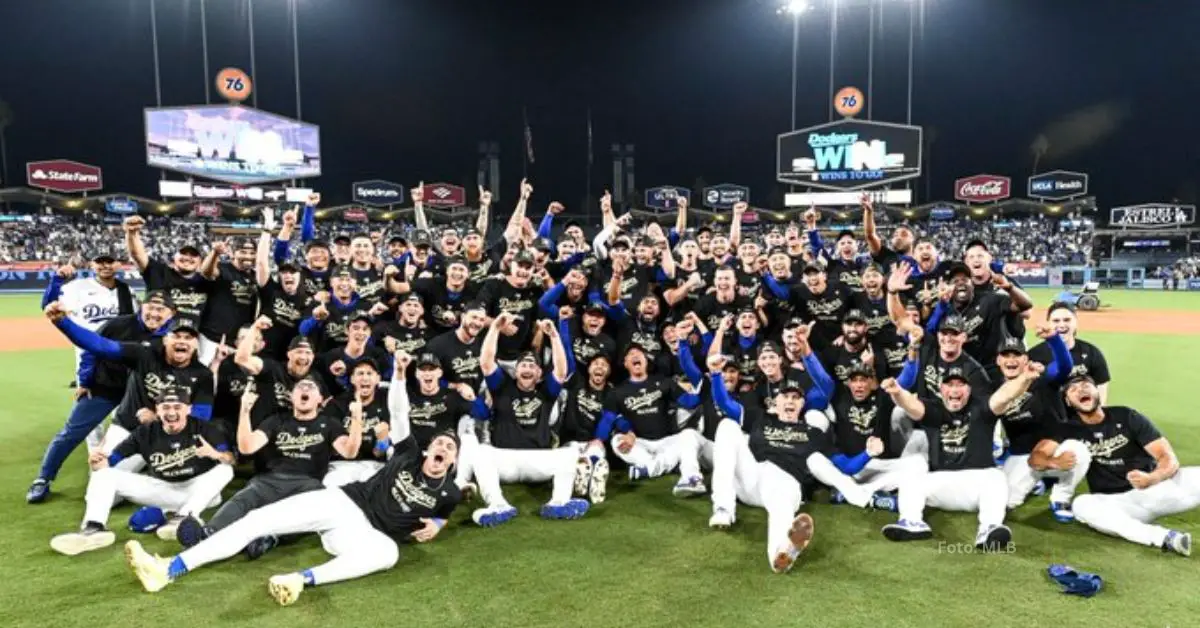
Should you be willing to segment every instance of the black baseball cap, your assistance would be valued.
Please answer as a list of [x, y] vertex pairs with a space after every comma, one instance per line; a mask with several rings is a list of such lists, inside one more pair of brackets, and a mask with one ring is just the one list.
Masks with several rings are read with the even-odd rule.
[[1064, 309], [1074, 314], [1076, 311], [1076, 307], [1071, 303], [1063, 301], [1056, 301], [1049, 306], [1047, 310], [1047, 319], [1057, 310]]
[[807, 262], [803, 268], [802, 274], [821, 273], [825, 272], [825, 270], [822, 266], [815, 262]]
[[296, 264], [289, 262], [280, 263], [277, 269], [279, 273], [296, 273], [300, 272], [300, 268]]
[[629, 241], [625, 238], [618, 238], [613, 241], [609, 247], [611, 249], [629, 249], [630, 245]]
[[416, 230], [412, 236], [412, 243], [414, 247], [421, 248], [425, 248], [431, 246], [431, 241], [430, 234], [424, 230]]
[[356, 278], [355, 274], [350, 266], [346, 265], [339, 265], [333, 269], [330, 275], [330, 279], [338, 277], [348, 277], [352, 279]]
[[788, 250], [784, 247], [780, 246], [776, 246], [771, 248], [768, 252], [768, 258], [776, 255], [781, 255], [790, 256]]
[[564, 231], [573, 227], [578, 227], [582, 229], [582, 227], [579, 222], [573, 219], [570, 219], [565, 222], [563, 226]]
[[869, 378], [874, 378], [876, 373], [863, 362], [855, 359], [850, 365], [847, 370], [847, 378], [852, 378], [856, 376], [861, 376]]
[[195, 321], [190, 318], [183, 317], [179, 317], [173, 319], [169, 329], [169, 333], [188, 332], [194, 335], [198, 335], [198, 327]]
[[113, 263], [117, 261], [115, 257], [110, 254], [106, 253], [101, 253], [92, 257], [91, 261], [94, 263]]
[[1079, 372], [1071, 375], [1067, 379], [1062, 385], [1060, 390], [1064, 395], [1070, 387], [1075, 384], [1081, 382], [1086, 382], [1095, 384], [1095, 380], [1088, 374], [1083, 372]]
[[333, 240], [333, 244], [347, 244], [347, 245], [351, 243], [351, 238], [348, 234], [342, 233], [336, 235]]
[[203, 255], [199, 248], [194, 245], [190, 244], [183, 244], [178, 250], [179, 254], [187, 255], [197, 257], [202, 257]]
[[479, 229], [472, 227], [465, 230], [464, 237], [472, 236], [473, 235], [482, 237], [482, 234]]
[[782, 383], [778, 390], [778, 393], [795, 393], [803, 396], [805, 392], [802, 386], [796, 379], [786, 378]]
[[1014, 337], [1008, 337], [1003, 340], [997, 352], [999, 354], [1008, 354], [1026, 355], [1027, 351], [1025, 346], [1021, 339]]
[[770, 352], [783, 357], [783, 352], [779, 344], [773, 341], [768, 341], [760, 345], [757, 351], [757, 356], [760, 357], [765, 353]]
[[553, 247], [551, 241], [547, 238], [536, 238], [532, 244], [532, 248], [537, 251], [548, 252], [552, 251]]
[[594, 314], [607, 315], [607, 309], [605, 305], [598, 301], [588, 301], [583, 307], [582, 311], [586, 314]]
[[320, 239], [315, 239], [308, 242], [306, 246], [306, 251], [308, 251], [319, 248], [324, 250], [329, 251], [330, 247], [329, 243], [327, 241]]
[[464, 257], [455, 255], [444, 259], [444, 266], [447, 268], [454, 265], [460, 265], [468, 268], [469, 270], [469, 265], [467, 261]]
[[479, 300], [474, 300], [467, 303], [464, 307], [464, 312], [469, 311], [482, 311], [486, 313], [487, 307], [485, 303]]
[[840, 242], [841, 239], [848, 237], [852, 239], [852, 240], [856, 238], [855, 233], [851, 230], [841, 230], [838, 234], [834, 242]]
[[452, 225], [445, 225], [440, 231], [441, 235], [444, 236], [447, 234], [451, 234], [455, 236], [459, 235], [458, 229]]
[[522, 249], [517, 251], [513, 258], [513, 263], [519, 265], [525, 264], [532, 266], [535, 262], [534, 256], [530, 249]]
[[[752, 314], [757, 315], [757, 310], [751, 303], [747, 303], [739, 307], [737, 311], [738, 315], [745, 314]], [[653, 296], [652, 294], [647, 296]]]
[[159, 393], [155, 399], [156, 404], [173, 403], [189, 404], [191, 395], [190, 390], [183, 386], [174, 385], [168, 386], [161, 391]]
[[351, 374], [355, 370], [364, 365], [369, 367], [379, 375], [381, 371], [379, 365], [372, 357], [366, 357], [354, 364], [350, 370]]
[[428, 352], [423, 352], [415, 359], [415, 365], [417, 369], [428, 368], [434, 368], [438, 369], [442, 368], [440, 360], [435, 354]]
[[530, 361], [536, 364], [540, 364], [538, 360], [537, 356], [535, 352], [531, 350], [526, 350], [519, 353], [515, 361], [518, 364], [526, 361]]
[[419, 294], [415, 292], [409, 292], [401, 301], [401, 303], [411, 302], [415, 302], [419, 304], [423, 305], [423, 297]]
[[395, 244], [399, 244], [407, 246], [407, 240], [402, 236], [398, 235], [394, 235], [389, 238], [387, 242], [388, 245]]
[[348, 317], [346, 321], [347, 327], [353, 323], [361, 321], [366, 322], [369, 328], [372, 324], [373, 320], [370, 314], [363, 310], [357, 310]]
[[970, 383], [970, 381], [963, 369], [959, 367], [951, 367], [946, 372], [942, 378], [943, 383], [952, 380], [959, 380], [965, 383]]
[[842, 318], [842, 322], [845, 323], [857, 322], [865, 324], [867, 323], [867, 319], [863, 312], [859, 309], [855, 308], [847, 311]]
[[248, 249], [251, 251], [256, 251], [257, 247], [256, 243], [253, 238], [246, 237], [235, 239], [233, 249], [236, 250], [244, 250]]
[[946, 265], [943, 275], [944, 279], [951, 279], [960, 274], [970, 276], [971, 272], [969, 268], [966, 264], [960, 261], [955, 261]]
[[989, 251], [987, 244], [981, 239], [976, 238], [968, 242], [966, 246], [963, 250], [966, 251], [972, 248], [976, 247], [980, 247], [985, 251]]
[[158, 289], [148, 292], [144, 301], [146, 303], [152, 303], [175, 310], [176, 307], [170, 294], [165, 290]]
[[649, 353], [641, 343], [631, 342], [628, 346], [627, 345], [622, 353], [622, 357], [628, 356], [628, 354], [634, 351], [637, 351], [648, 357]]
[[955, 314], [944, 317], [939, 326], [938, 331], [951, 331], [959, 333], [966, 333], [966, 321], [962, 316]]
[[313, 344], [311, 342], [307, 337], [298, 335], [292, 338], [288, 345], [288, 351], [305, 348], [311, 351], [314, 350]]

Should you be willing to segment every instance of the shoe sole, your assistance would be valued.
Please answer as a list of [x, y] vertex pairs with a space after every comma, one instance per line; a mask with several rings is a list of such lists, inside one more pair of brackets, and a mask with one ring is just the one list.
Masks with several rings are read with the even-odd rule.
[[288, 606], [295, 603], [300, 596], [302, 589], [296, 590], [289, 587], [286, 584], [269, 579], [268, 584], [268, 590], [271, 596], [282, 606]]
[[731, 528], [736, 521], [731, 519], [732, 520], [726, 521], [715, 522], [710, 520], [709, 525], [710, 529], [721, 530], [727, 530]]
[[591, 466], [587, 463], [582, 461], [577, 463], [575, 476], [573, 486], [573, 496], [583, 497], [588, 495], [589, 484], [591, 475]]
[[893, 525], [883, 527], [883, 535], [888, 539], [892, 541], [911, 541], [928, 539], [932, 537], [932, 530], [913, 530]]
[[110, 546], [115, 543], [115, 533], [108, 531], [85, 535], [81, 534], [68, 534], [56, 536], [50, 540], [50, 547], [59, 553], [68, 556], [73, 556]]
[[588, 486], [587, 494], [591, 502], [595, 504], [604, 502], [606, 498], [606, 487], [609, 476], [609, 466], [606, 460], [600, 460], [593, 466]]
[[801, 513], [793, 521], [788, 533], [790, 547], [788, 551], [777, 553], [773, 561], [773, 568], [776, 573], [785, 573], [789, 571], [812, 540], [815, 529], [815, 522], [809, 514]]
[[501, 513], [493, 513], [483, 516], [476, 524], [481, 527], [492, 528], [501, 525], [510, 521], [518, 515], [516, 511]]
[[174, 525], [164, 525], [156, 529], [155, 533], [158, 538], [165, 541], [178, 541], [177, 536], [178, 524]]
[[1012, 533], [1008, 528], [1001, 526], [990, 531], [982, 543], [975, 544], [977, 548], [992, 551], [1000, 550], [1007, 546], [1012, 540]]
[[162, 590], [169, 583], [169, 579], [164, 578], [161, 585], [152, 584], [147, 582], [147, 569], [144, 564], [153, 560], [153, 559], [141, 546], [137, 541], [131, 540], [125, 544], [124, 549], [127, 563], [139, 581], [145, 591], [149, 593], [155, 593]]
[[700, 486], [677, 486], [673, 488], [673, 495], [677, 497], [693, 497], [702, 496], [707, 493], [707, 488], [702, 485]]

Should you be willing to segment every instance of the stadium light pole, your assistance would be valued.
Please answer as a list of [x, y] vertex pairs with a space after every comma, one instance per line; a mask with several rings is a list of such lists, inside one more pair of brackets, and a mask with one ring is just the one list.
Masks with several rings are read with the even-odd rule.
[[799, 27], [800, 17], [810, 9], [805, 0], [792, 0], [778, 9], [779, 14], [791, 16], [793, 24], [792, 55], [791, 62], [791, 97], [790, 130], [796, 130], [796, 110], [797, 88], [798, 60]]

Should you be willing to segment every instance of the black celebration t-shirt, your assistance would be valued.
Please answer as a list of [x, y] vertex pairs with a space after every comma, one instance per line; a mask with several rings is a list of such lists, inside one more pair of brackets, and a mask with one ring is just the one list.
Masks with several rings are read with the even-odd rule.
[[1156, 459], [1144, 448], [1150, 443], [1162, 438], [1161, 434], [1149, 419], [1134, 409], [1122, 406], [1104, 407], [1104, 419], [1098, 424], [1085, 424], [1076, 416], [1066, 422], [1057, 424], [1057, 442], [1062, 442], [1069, 439], [1081, 440], [1088, 448], [1092, 460], [1087, 473], [1087, 481], [1091, 492], [1105, 494], [1126, 492], [1133, 489], [1126, 476], [1131, 471], [1153, 472], [1156, 467]]
[[919, 425], [927, 434], [929, 445], [929, 471], [950, 471], [993, 468], [995, 463], [992, 451], [994, 428], [997, 417], [991, 412], [986, 397], [971, 396], [966, 406], [957, 412], [950, 412], [939, 399], [925, 399], [925, 414]]
[[328, 415], [322, 414], [311, 420], [302, 421], [289, 414], [277, 414], [266, 419], [257, 429], [267, 435], [266, 456], [266, 466], [269, 471], [282, 474], [307, 476], [318, 480], [323, 478], [328, 469], [328, 464], [334, 453], [333, 444], [338, 438], [347, 434], [340, 420]]
[[210, 422], [189, 418], [181, 432], [174, 434], [167, 433], [160, 420], [141, 425], [131, 433], [129, 437], [114, 448], [113, 452], [123, 458], [139, 454], [145, 459], [148, 472], [152, 477], [169, 482], [181, 482], [193, 479], [209, 471], [219, 463], [215, 460], [196, 455], [202, 439], [217, 451], [228, 451], [229, 447], [223, 432]]
[[[377, 441], [375, 431], [376, 427], [381, 424], [389, 424], [390, 416], [387, 400], [387, 391], [381, 388], [377, 388], [371, 401], [363, 406], [362, 421], [362, 434], [361, 445], [354, 460], [377, 460], [374, 450]], [[356, 399], [356, 391], [350, 391], [335, 398], [325, 410], [327, 414], [342, 421], [342, 426], [348, 433], [350, 428], [351, 420], [350, 404]], [[333, 458], [337, 460], [343, 460], [342, 456], [335, 451]]]
[[374, 528], [393, 537], [404, 538], [423, 527], [422, 518], [448, 519], [463, 497], [452, 479], [453, 469], [440, 479], [426, 476], [422, 470], [423, 453], [412, 436], [396, 444], [392, 456], [383, 469], [366, 481], [349, 484], [341, 489], [363, 512]]

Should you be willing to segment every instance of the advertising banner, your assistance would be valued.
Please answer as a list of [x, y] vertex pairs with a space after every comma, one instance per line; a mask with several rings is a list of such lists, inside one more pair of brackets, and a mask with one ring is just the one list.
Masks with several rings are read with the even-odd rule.
[[1083, 173], [1060, 170], [1056, 170], [1028, 177], [1028, 185], [1027, 196], [1031, 198], [1053, 201], [1065, 200], [1080, 196], [1086, 195], [1088, 190], [1088, 175]]
[[688, 201], [690, 206], [691, 190], [684, 186], [659, 186], [645, 190], [644, 203], [646, 207], [661, 210], [671, 209], [676, 207], [676, 199], [682, 197]]
[[130, 215], [136, 213], [139, 207], [138, 203], [126, 197], [116, 197], [108, 199], [105, 203], [105, 208], [107, 212], [118, 215]]
[[192, 206], [191, 215], [198, 218], [218, 218], [222, 213], [220, 204], [214, 203], [201, 203], [197, 202]]
[[352, 183], [352, 201], [376, 207], [385, 207], [391, 205], [404, 203], [405, 199], [403, 186], [399, 184], [381, 180], [371, 180]]
[[26, 163], [27, 183], [29, 187], [60, 193], [77, 193], [102, 190], [103, 186], [102, 169], [96, 166], [63, 159], [30, 162]]
[[987, 174], [979, 174], [974, 176], [957, 179], [955, 183], [955, 199], [967, 203], [983, 203], [999, 201], [1011, 197], [1011, 178], [1002, 176]]
[[750, 191], [748, 187], [729, 183], [724, 183], [704, 188], [703, 193], [704, 206], [713, 209], [732, 209], [733, 205], [739, 202], [750, 202]]
[[235, 104], [166, 108], [147, 108], [144, 113], [147, 162], [149, 166], [193, 176], [242, 185], [316, 177], [321, 175], [319, 126]]
[[1115, 207], [1110, 210], [1110, 226], [1148, 229], [1178, 227], [1194, 224], [1196, 219], [1196, 206], [1165, 203], [1149, 203], [1131, 206]]
[[253, 186], [245, 186], [177, 181], [159, 180], [159, 195], [164, 198], [175, 198], [209, 200], [264, 202], [281, 202], [304, 203], [312, 192], [312, 188], [288, 188]]
[[[56, 271], [53, 267], [47, 266], [39, 270], [25, 269], [18, 265], [14, 266], [0, 266], [0, 293], [31, 292], [43, 292]], [[140, 274], [135, 270], [121, 270], [116, 273], [117, 278], [127, 283], [135, 290], [143, 290], [145, 286]], [[91, 272], [87, 270], [82, 270], [77, 273], [76, 277], [86, 277], [91, 276]]]
[[432, 183], [424, 185], [424, 204], [430, 207], [441, 208], [451, 208], [466, 206], [466, 193], [463, 187], [446, 183]]
[[1017, 262], [1004, 265], [1004, 274], [1020, 283], [1022, 285], [1049, 285], [1049, 268], [1041, 263], [1031, 262]]
[[837, 191], [859, 190], [920, 176], [922, 164], [922, 128], [916, 126], [848, 119], [844, 119], [778, 135], [777, 140], [777, 180], [786, 183]]
[[343, 213], [343, 218], [348, 221], [355, 222], [368, 222], [368, 214], [366, 209], [359, 207], [352, 207], [344, 210]]
[[1193, 278], [1187, 280], [1187, 289], [1190, 291], [1200, 291], [1200, 278]]

